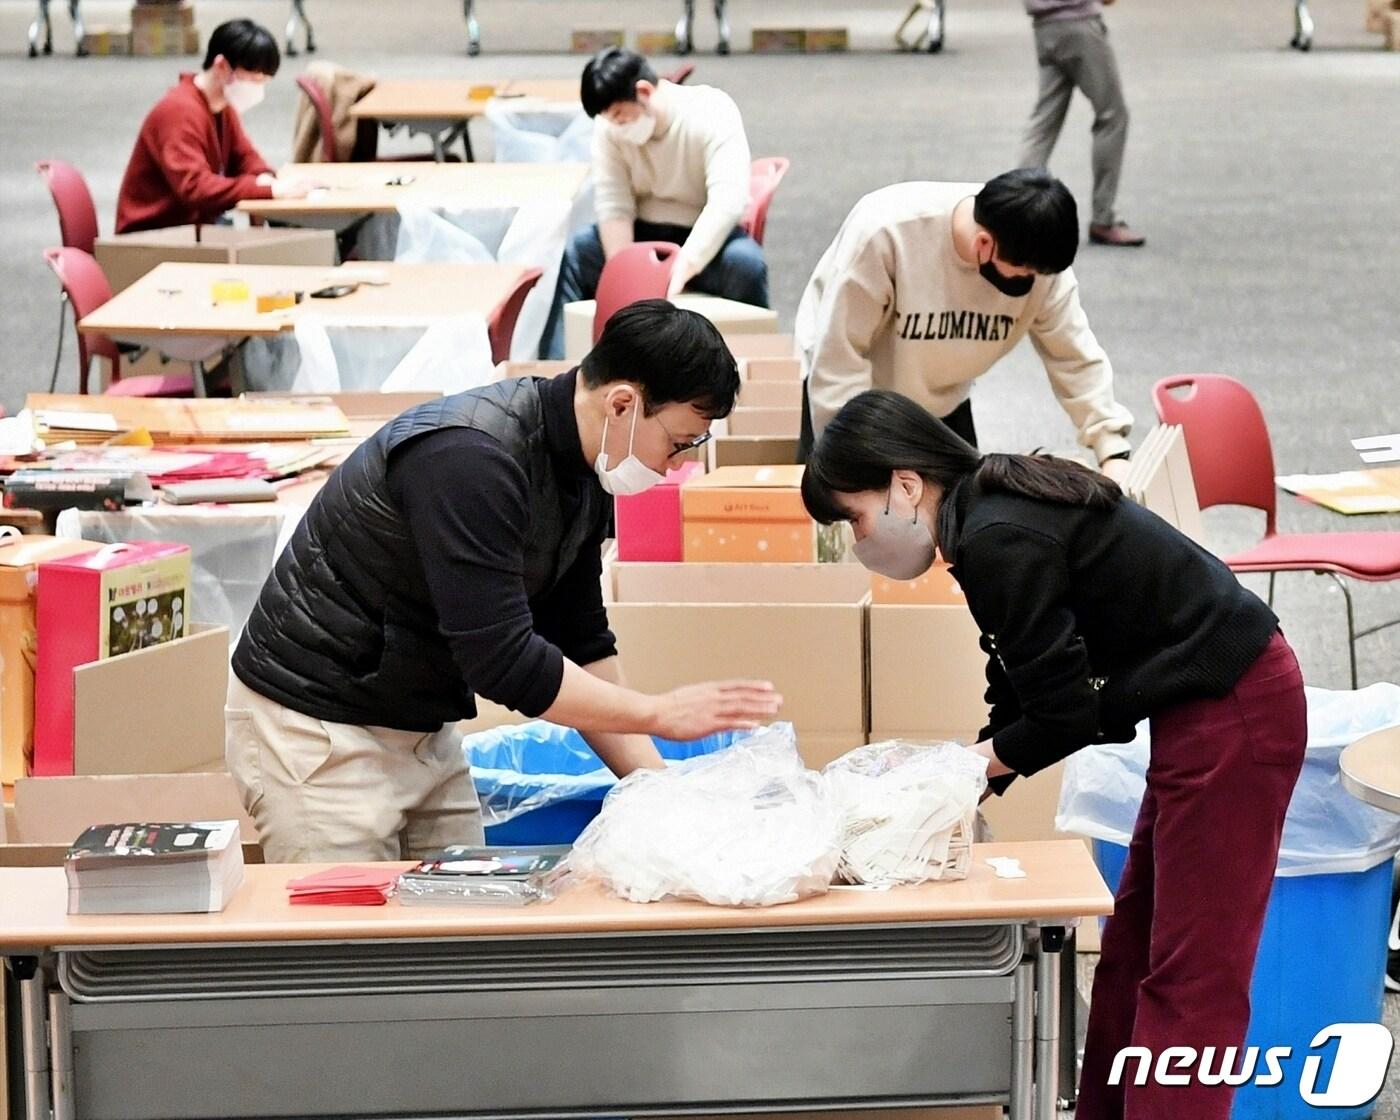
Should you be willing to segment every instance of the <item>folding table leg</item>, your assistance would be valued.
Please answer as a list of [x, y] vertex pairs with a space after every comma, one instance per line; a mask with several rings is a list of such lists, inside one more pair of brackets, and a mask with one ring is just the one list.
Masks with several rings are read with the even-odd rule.
[[85, 36], [85, 29], [80, 8], [80, 0], [69, 0], [69, 12], [76, 44], [75, 53], [77, 57], [85, 57], [88, 53], [84, 42]]
[[718, 33], [717, 54], [727, 56], [730, 52], [730, 43], [731, 31], [726, 12], [727, 0], [714, 0], [714, 11], [718, 27]]
[[1024, 959], [1015, 971], [1012, 1034], [1013, 1054], [1009, 1120], [1031, 1120], [1034, 1106], [1035, 1018], [1035, 989], [1034, 964]]
[[47, 55], [52, 53], [52, 26], [49, 8], [49, 0], [38, 0], [37, 16], [28, 28], [29, 50], [29, 57], [36, 57], [40, 52], [41, 44], [43, 54]]
[[71, 1011], [68, 996], [59, 989], [48, 992], [50, 1057], [52, 1070], [52, 1120], [76, 1120], [72, 1055]]
[[945, 0], [933, 0], [926, 32], [926, 50], [930, 53], [937, 53], [942, 50], [944, 43], [945, 15]]
[[1063, 948], [1064, 930], [1058, 927], [1046, 927], [1041, 929], [1035, 956], [1036, 1011], [1035, 1120], [1056, 1120], [1058, 1108], [1059, 1047], [1061, 978], [1060, 973], [1060, 955]]
[[1315, 25], [1307, 0], [1295, 0], [1295, 35], [1290, 45], [1294, 48], [1303, 51], [1307, 51], [1311, 48]]
[[21, 958], [11, 962], [19, 981], [25, 1111], [25, 1120], [50, 1120], [51, 1087], [46, 1016], [46, 975], [35, 958]]
[[688, 55], [694, 48], [695, 0], [683, 0], [683, 13], [677, 24], [675, 34], [677, 44], [676, 48], [679, 55]]

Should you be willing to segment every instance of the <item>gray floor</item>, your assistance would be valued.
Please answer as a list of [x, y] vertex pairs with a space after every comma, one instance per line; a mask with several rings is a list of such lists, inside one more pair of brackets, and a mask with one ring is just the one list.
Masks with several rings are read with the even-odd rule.
[[[1108, 13], [1134, 117], [1121, 208], [1151, 239], [1141, 252], [1086, 247], [1076, 265], [1090, 319], [1115, 363], [1120, 395], [1147, 429], [1152, 382], [1173, 371], [1234, 373], [1255, 388], [1270, 424], [1279, 472], [1339, 470], [1357, 465], [1349, 437], [1400, 429], [1400, 345], [1395, 324], [1400, 237], [1395, 188], [1400, 179], [1400, 60], [1361, 29], [1361, 0], [1319, 0], [1317, 45], [1309, 55], [1290, 51], [1291, 8], [1285, 0], [1179, 0], [1171, 4], [1124, 0]], [[697, 80], [725, 87], [744, 110], [755, 154], [787, 154], [794, 164], [770, 215], [767, 246], [777, 307], [788, 323], [810, 269], [855, 198], [900, 178], [979, 179], [1010, 167], [1036, 87], [1029, 28], [1016, 0], [950, 0], [947, 50], [937, 58], [879, 53], [903, 10], [900, 3], [764, 0], [763, 23], [848, 24], [861, 54], [814, 57], [697, 56]], [[32, 170], [33, 161], [50, 155], [77, 162], [92, 183], [104, 228], [110, 229], [117, 186], [140, 117], [182, 64], [174, 60], [72, 59], [66, 18], [59, 17], [58, 56], [31, 61], [22, 57], [29, 0], [0, 0], [0, 341], [0, 403], [10, 410], [47, 381], [54, 341], [57, 289], [39, 254], [58, 237], [50, 203]], [[456, 0], [310, 0], [323, 57], [383, 76], [573, 75], [582, 61], [558, 53], [570, 27], [666, 28], [680, 4], [658, 0], [563, 3], [549, 0], [481, 0], [487, 53], [468, 61]], [[1023, 348], [979, 384], [977, 418], [988, 447], [1072, 449], [1073, 436], [1029, 350]], [[1327, 580], [1299, 574], [1282, 580], [1276, 604], [1312, 685], [1346, 687], [1346, 649], [1341, 597]], [[288, 153], [295, 100], [293, 61], [248, 126], [274, 162]], [[1088, 192], [1089, 113], [1077, 102], [1052, 163], [1083, 202]], [[1400, 529], [1400, 517], [1344, 519], [1284, 497], [1281, 526], [1290, 530]], [[1361, 643], [1361, 681], [1400, 680], [1400, 627]], [[288, 6], [279, 0], [198, 0], [202, 28], [239, 13], [279, 26]], [[1360, 624], [1400, 617], [1400, 588], [1371, 585], [1355, 591]], [[1207, 519], [1222, 551], [1250, 539], [1260, 521], [1225, 511]], [[736, 45], [745, 44], [759, 4], [733, 0]], [[89, 22], [124, 22], [122, 3], [88, 1]], [[699, 44], [713, 43], [712, 19], [701, 16]], [[1400, 1115], [1392, 1093], [1380, 1115]]]

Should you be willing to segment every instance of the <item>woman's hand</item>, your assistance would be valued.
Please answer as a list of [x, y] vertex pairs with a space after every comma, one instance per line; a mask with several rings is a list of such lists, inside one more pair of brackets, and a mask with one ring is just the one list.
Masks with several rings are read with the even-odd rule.
[[1004, 776], [1015, 772], [1001, 762], [995, 754], [991, 740], [985, 740], [967, 748], [989, 760], [987, 773], [988, 779]]
[[651, 698], [653, 708], [648, 731], [652, 734], [679, 741], [687, 741], [725, 730], [750, 730], [772, 719], [781, 708], [782, 698], [769, 681], [731, 680], [688, 685]]

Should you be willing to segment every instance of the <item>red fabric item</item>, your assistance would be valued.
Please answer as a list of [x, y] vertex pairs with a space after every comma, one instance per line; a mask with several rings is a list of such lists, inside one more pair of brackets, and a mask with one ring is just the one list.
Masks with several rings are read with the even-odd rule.
[[1400, 532], [1336, 532], [1332, 533], [1286, 533], [1267, 537], [1248, 550], [1228, 557], [1225, 563], [1236, 572], [1288, 570], [1315, 571], [1331, 571], [1365, 581], [1386, 581], [1400, 578]]
[[1238, 1070], [1250, 1016], [1250, 984], [1273, 881], [1285, 814], [1304, 760], [1308, 719], [1302, 679], [1294, 654], [1280, 632], [1226, 697], [1186, 702], [1151, 716], [1151, 753], [1146, 790], [1095, 973], [1076, 1120], [1229, 1120], [1234, 1087], [1202, 1084], [1193, 1065], [1189, 1085], [1133, 1084], [1138, 1062], [1127, 1062], [1126, 1084], [1107, 1085], [1116, 1054], [1127, 1045], [1146, 1047], [1156, 1057], [1172, 1046], [1215, 1047], [1217, 1068], [1227, 1047], [1235, 1047]]
[[121, 185], [116, 222], [116, 233], [181, 225], [211, 223], [241, 200], [272, 198], [272, 187], [257, 185], [257, 175], [274, 173], [249, 140], [234, 109], [228, 106], [216, 115], [194, 81], [194, 75], [186, 73], [149, 113], [140, 130]]

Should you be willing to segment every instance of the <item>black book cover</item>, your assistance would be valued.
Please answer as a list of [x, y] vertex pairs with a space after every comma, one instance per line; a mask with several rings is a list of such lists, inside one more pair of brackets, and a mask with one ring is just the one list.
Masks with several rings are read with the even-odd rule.
[[233, 833], [230, 822], [196, 822], [192, 823], [132, 823], [99, 825], [87, 828], [70, 847], [66, 859], [71, 863], [91, 866], [140, 861], [177, 862], [207, 859], [212, 854], [228, 847]]
[[549, 874], [569, 852], [569, 846], [500, 847], [455, 845], [431, 854], [405, 875], [440, 881], [465, 879], [522, 881]]

